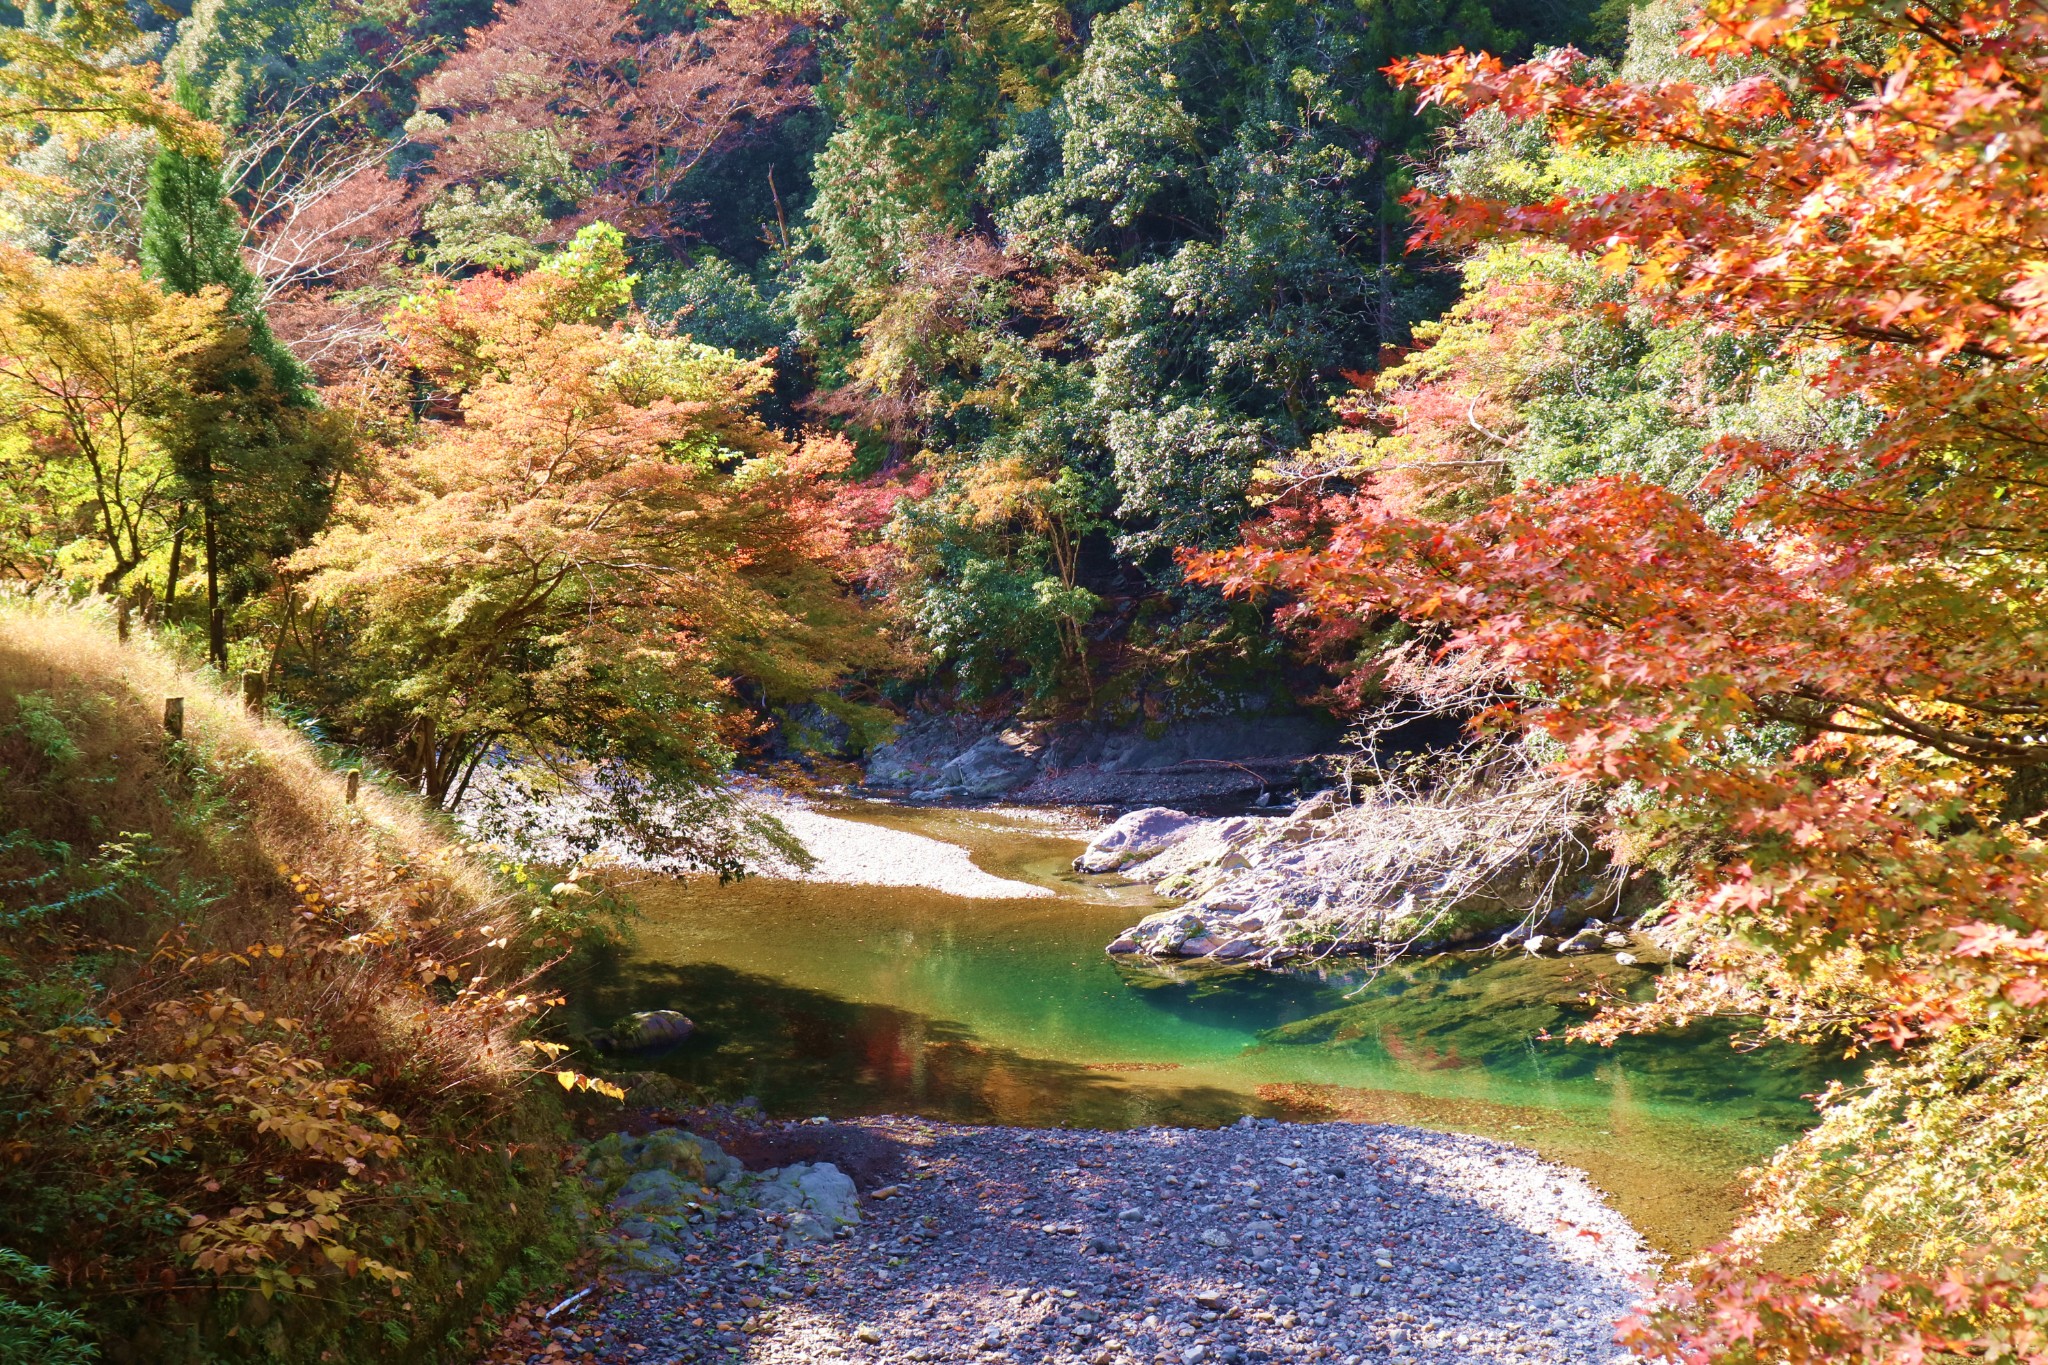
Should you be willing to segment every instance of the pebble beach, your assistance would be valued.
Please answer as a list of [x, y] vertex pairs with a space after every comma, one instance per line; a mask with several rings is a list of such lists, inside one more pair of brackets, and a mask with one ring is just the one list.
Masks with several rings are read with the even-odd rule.
[[860, 1148], [858, 1218], [829, 1241], [792, 1244], [777, 1213], [740, 1206], [720, 1213], [675, 1274], [617, 1276], [573, 1314], [539, 1327], [517, 1359], [677, 1365], [737, 1360], [770, 1365], [971, 1361], [1109, 1365], [1316, 1361], [1404, 1364], [1604, 1365], [1620, 1354], [1613, 1333], [1655, 1266], [1646, 1245], [1580, 1174], [1503, 1141], [1392, 1126], [1246, 1119], [1224, 1129], [1006, 1130], [883, 1116], [828, 1125]]

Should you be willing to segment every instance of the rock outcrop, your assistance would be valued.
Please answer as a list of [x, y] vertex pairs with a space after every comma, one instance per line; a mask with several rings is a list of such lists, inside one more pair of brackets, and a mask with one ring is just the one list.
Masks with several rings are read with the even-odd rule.
[[1508, 940], [1537, 951], [1653, 953], [1654, 946], [1595, 916], [1615, 909], [1620, 885], [1578, 832], [1579, 810], [1569, 799], [1504, 801], [1498, 792], [1483, 789], [1459, 799], [1382, 797], [1359, 807], [1341, 804], [1334, 793], [1320, 793], [1284, 813], [1203, 819], [1166, 807], [1132, 811], [1101, 832], [1075, 863], [1082, 872], [1115, 873], [1182, 903], [1147, 916], [1106, 945], [1118, 957], [1271, 964], [1327, 953], [1368, 952], [1391, 955]]
[[1097, 874], [1114, 871], [1129, 863], [1156, 856], [1188, 832], [1202, 824], [1198, 817], [1163, 807], [1148, 807], [1125, 814], [1091, 841], [1086, 851], [1075, 860], [1076, 870]]
[[1248, 714], [1187, 719], [1146, 731], [1110, 731], [1087, 727], [989, 723], [952, 713], [915, 716], [891, 742], [869, 755], [863, 784], [870, 790], [925, 800], [982, 800], [1005, 798], [1050, 804], [1129, 804], [1167, 800], [1188, 804], [1222, 804], [1252, 799], [1275, 789], [1294, 789], [1315, 759], [1334, 745], [1338, 731], [1328, 719], [1306, 715]]

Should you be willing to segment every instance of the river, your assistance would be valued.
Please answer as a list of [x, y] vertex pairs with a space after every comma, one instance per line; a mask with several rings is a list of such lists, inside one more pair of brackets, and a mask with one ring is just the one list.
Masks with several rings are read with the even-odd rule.
[[570, 984], [565, 1030], [583, 1033], [637, 1009], [680, 1008], [699, 1024], [698, 1036], [671, 1052], [606, 1064], [666, 1071], [724, 1100], [752, 1094], [775, 1116], [899, 1113], [1024, 1127], [1226, 1123], [1243, 1114], [1401, 1122], [1506, 1137], [1587, 1171], [1640, 1230], [1667, 1252], [1689, 1251], [1725, 1233], [1737, 1208], [1738, 1174], [1812, 1121], [1810, 1095], [1832, 1072], [1816, 1058], [1793, 1050], [1735, 1051], [1725, 1030], [1706, 1028], [1596, 1048], [1554, 1037], [1585, 1013], [1576, 1002], [1590, 990], [1643, 990], [1648, 975], [1607, 959], [1443, 958], [1368, 974], [1353, 962], [1293, 973], [1123, 966], [1101, 946], [1153, 904], [1149, 891], [1070, 870], [1083, 838], [1072, 824], [1042, 813], [853, 806], [838, 815], [963, 846], [984, 873], [1055, 892], [1035, 898], [971, 899], [922, 888], [752, 879], [723, 887], [708, 879], [644, 882], [634, 892], [641, 914], [632, 946], [592, 957]]

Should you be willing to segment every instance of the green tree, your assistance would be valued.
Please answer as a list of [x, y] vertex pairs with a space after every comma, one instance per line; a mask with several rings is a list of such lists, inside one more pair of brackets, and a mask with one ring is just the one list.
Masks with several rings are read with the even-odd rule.
[[1071, 7], [1046, 0], [1003, 0], [963, 7], [934, 0], [839, 0], [820, 39], [826, 74], [818, 95], [833, 119], [833, 132], [811, 171], [816, 193], [802, 231], [811, 256], [800, 269], [792, 303], [826, 385], [842, 384], [860, 350], [858, 330], [881, 312], [925, 241], [968, 229], [986, 202], [977, 192], [977, 166], [1019, 114], [1045, 105], [1077, 50]]
[[232, 310], [248, 333], [250, 347], [269, 368], [279, 393], [298, 406], [312, 406], [307, 369], [274, 337], [261, 306], [259, 284], [241, 256], [244, 236], [240, 215], [228, 198], [219, 159], [166, 147], [152, 162], [142, 224], [141, 258], [146, 270], [174, 292], [192, 295], [211, 285], [226, 289]]
[[[1269, 657], [1224, 623], [1237, 615], [1182, 582], [1169, 549], [1223, 540], [1244, 516], [1253, 471], [1332, 425], [1331, 399], [1453, 297], [1442, 263], [1405, 258], [1407, 163], [1431, 147], [1435, 125], [1379, 69], [1417, 47], [1463, 42], [1510, 50], [1571, 35], [1582, 15], [1475, 0], [1403, 0], [1362, 9], [1346, 0], [1236, 4], [1178, 0], [1115, 7], [1016, 3], [957, 11], [909, 0], [858, 0], [827, 37], [823, 99], [837, 126], [818, 163], [792, 303], [800, 337], [830, 394], [818, 404], [862, 431], [878, 464], [916, 457], [942, 479], [939, 495], [898, 518], [899, 596], [933, 658], [963, 674], [1000, 679], [1005, 641], [1061, 639], [1062, 649], [1027, 649], [1031, 692], [1070, 683], [1097, 700], [1084, 655], [1119, 633], [1120, 668], [1149, 668], [1188, 648], [1211, 651], [1211, 662]], [[1166, 610], [1121, 613], [1122, 622], [1173, 618], [1173, 629], [1133, 654], [1128, 626], [1091, 626], [1099, 602], [1159, 593]], [[1063, 490], [1057, 501], [997, 495], [1028, 483]]]

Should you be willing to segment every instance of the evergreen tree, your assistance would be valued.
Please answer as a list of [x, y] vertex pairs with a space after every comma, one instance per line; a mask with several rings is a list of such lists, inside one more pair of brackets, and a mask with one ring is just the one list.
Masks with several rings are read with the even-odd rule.
[[248, 333], [250, 349], [268, 366], [279, 392], [296, 406], [312, 406], [306, 368], [274, 337], [262, 310], [258, 282], [241, 257], [242, 230], [237, 212], [227, 197], [218, 159], [165, 148], [151, 166], [142, 226], [141, 257], [146, 270], [174, 292], [192, 295], [211, 285], [227, 290], [232, 311]]
[[[272, 333], [262, 308], [258, 282], [242, 259], [240, 216], [227, 196], [218, 159], [166, 148], [152, 164], [142, 226], [141, 256], [145, 269], [172, 291], [192, 295], [212, 287], [224, 290], [239, 329], [234, 344], [207, 367], [206, 389], [190, 409], [198, 418], [178, 423], [170, 453], [198, 508], [207, 589], [209, 653], [217, 667], [227, 662], [222, 577], [239, 569], [257, 571], [304, 540], [322, 522], [331, 491], [327, 476], [340, 454], [336, 430], [317, 410], [307, 370]], [[195, 100], [189, 85], [181, 83], [180, 98], [190, 107]]]

